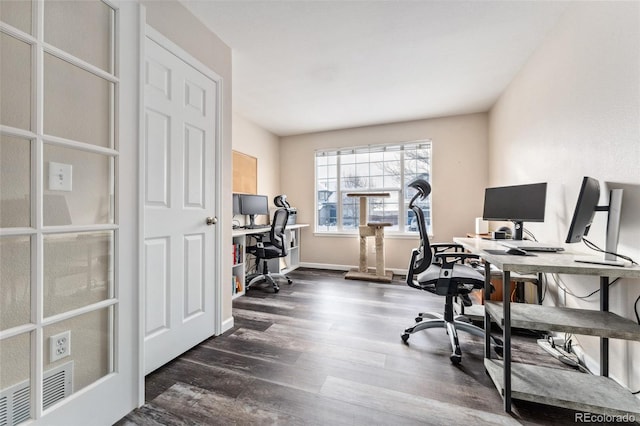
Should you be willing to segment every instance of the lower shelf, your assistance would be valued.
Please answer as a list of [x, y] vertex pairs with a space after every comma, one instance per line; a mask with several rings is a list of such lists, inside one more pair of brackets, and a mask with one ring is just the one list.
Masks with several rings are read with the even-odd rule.
[[[511, 370], [512, 398], [572, 409], [577, 411], [616, 416], [633, 414], [640, 418], [640, 401], [610, 378], [592, 375], [574, 371], [517, 363], [511, 363]], [[503, 361], [494, 359], [485, 359], [485, 367], [501, 395], [504, 395], [503, 376]]]

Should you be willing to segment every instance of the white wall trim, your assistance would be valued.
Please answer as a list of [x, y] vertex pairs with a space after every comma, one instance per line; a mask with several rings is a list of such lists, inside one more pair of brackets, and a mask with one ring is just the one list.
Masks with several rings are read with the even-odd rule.
[[[300, 267], [310, 268], [315, 269], [334, 270], [341, 271], [348, 271], [352, 269], [356, 269], [359, 267], [356, 265], [347, 265], [329, 264], [315, 263], [305, 262], [301, 262]], [[400, 269], [386, 268], [387, 271], [391, 271], [396, 275], [407, 275], [407, 269]]]
[[161, 45], [184, 62], [195, 68], [195, 69], [220, 85], [222, 82], [222, 77], [216, 73], [207, 66], [191, 55], [178, 45], [173, 42], [151, 26], [147, 25], [145, 27], [145, 36]]
[[221, 334], [233, 328], [234, 326], [234, 318], [232, 315], [230, 318], [224, 321], [221, 325], [221, 330], [219, 334]]
[[145, 377], [144, 373], [145, 353], [144, 347], [145, 325], [145, 318], [144, 301], [146, 296], [145, 291], [145, 286], [140, 284], [145, 283], [144, 256], [144, 238], [145, 226], [144, 217], [145, 213], [144, 208], [144, 176], [143, 176], [146, 158], [144, 139], [144, 59], [146, 54], [145, 49], [146, 7], [140, 3], [139, 8], [138, 25], [138, 48], [139, 52], [138, 75], [138, 154], [138, 262], [139, 266], [138, 277], [138, 316], [139, 329], [138, 332], [138, 351], [139, 355], [138, 362], [138, 369], [139, 373], [138, 382], [138, 407], [142, 406], [145, 402]]

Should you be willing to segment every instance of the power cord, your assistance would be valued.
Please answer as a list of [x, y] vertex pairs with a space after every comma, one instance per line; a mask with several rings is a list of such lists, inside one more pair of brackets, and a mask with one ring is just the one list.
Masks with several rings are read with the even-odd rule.
[[543, 290], [542, 292], [541, 299], [538, 303], [542, 304], [546, 297], [548, 286], [547, 282], [546, 281], [546, 274], [540, 274], [541, 276], [541, 280], [540, 285], [543, 286]]
[[523, 232], [529, 236], [530, 236], [532, 240], [536, 242], [538, 241], [532, 232], [523, 227]]
[[584, 243], [589, 249], [600, 252], [606, 254], [610, 254], [619, 257], [628, 261], [633, 265], [637, 265], [638, 263], [634, 260], [628, 256], [620, 254], [614, 252], [610, 252], [602, 249], [595, 244], [583, 237], [582, 239]]
[[[566, 287], [560, 284], [560, 280], [558, 279], [557, 274], [552, 274], [554, 281], [559, 288], [566, 293], [578, 299], [586, 299], [594, 295], [600, 291], [600, 288], [599, 288], [584, 296], [579, 296], [572, 292]], [[615, 283], [620, 279], [620, 276], [609, 283], [609, 287]]]

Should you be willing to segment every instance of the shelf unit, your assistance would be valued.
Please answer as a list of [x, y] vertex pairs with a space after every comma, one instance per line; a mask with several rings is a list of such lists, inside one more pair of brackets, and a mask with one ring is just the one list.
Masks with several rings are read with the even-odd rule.
[[[607, 415], [623, 415], [631, 413], [640, 418], [640, 402], [629, 391], [625, 390], [610, 378], [565, 370], [515, 363], [511, 364], [511, 395], [515, 399], [537, 402], [563, 407], [575, 410]], [[511, 327], [550, 331], [566, 332], [576, 334], [640, 341], [640, 325], [632, 321], [610, 312], [524, 304], [511, 304]], [[501, 394], [503, 391], [503, 361], [485, 358], [485, 368]], [[486, 302], [485, 308], [490, 316], [504, 328], [503, 302]]]
[[246, 235], [239, 235], [237, 236], [233, 236], [232, 269], [232, 299], [234, 299], [245, 294], [245, 276], [246, 270], [245, 266], [246, 254], [245, 250], [246, 244]]
[[[619, 277], [640, 280], [640, 268], [636, 266], [623, 268], [612, 266], [594, 265], [575, 262], [576, 256], [570, 253], [527, 256], [494, 255], [484, 250], [496, 249], [494, 242], [471, 238], [454, 238], [455, 242], [463, 245], [465, 249], [481, 256], [485, 260], [488, 273], [490, 265], [494, 265], [503, 271], [504, 296], [507, 292], [505, 282], [509, 282], [512, 270], [522, 273], [561, 273], [600, 276], [600, 310], [590, 310], [511, 303], [508, 297], [503, 297], [503, 302], [485, 301], [485, 330], [492, 320], [501, 325], [503, 332], [503, 361], [491, 359], [489, 335], [485, 335], [485, 368], [503, 398], [505, 411], [510, 412], [512, 398], [568, 408], [597, 414], [622, 416], [631, 414], [640, 418], [640, 401], [628, 391], [609, 378], [609, 338], [640, 341], [640, 325], [630, 320], [609, 312], [609, 279]], [[511, 362], [511, 327], [561, 332], [600, 337], [600, 375], [592, 375], [572, 370], [565, 370]], [[487, 292], [489, 284], [488, 279], [484, 286]]]
[[[300, 264], [300, 245], [301, 229], [310, 225], [306, 224], [295, 224], [288, 226], [285, 230], [286, 240], [289, 245], [287, 257], [282, 258], [270, 259], [268, 267], [271, 272], [276, 273], [286, 274], [298, 268]], [[242, 262], [232, 264], [232, 276], [238, 277], [242, 287], [238, 292], [235, 288], [232, 294], [232, 300], [245, 294], [246, 274], [247, 265], [246, 252], [246, 246], [252, 244], [250, 240], [252, 235], [264, 233], [268, 233], [270, 229], [265, 228], [261, 229], [237, 229], [232, 231], [233, 246], [238, 245], [242, 247]]]
[[[567, 408], [582, 412], [615, 416], [622, 416], [634, 413], [637, 419], [640, 412], [638, 400], [630, 392], [625, 390], [610, 378], [561, 369], [518, 363], [513, 363], [511, 373], [511, 394], [514, 399], [529, 401]], [[484, 362], [485, 368], [500, 393], [504, 393], [503, 376], [503, 362], [498, 360], [486, 358]]]
[[289, 245], [287, 254], [284, 258], [272, 259], [269, 260], [269, 267], [270, 271], [286, 274], [298, 268], [300, 263], [300, 248], [299, 244], [300, 238], [300, 228], [294, 228], [292, 229], [285, 229], [286, 240]]

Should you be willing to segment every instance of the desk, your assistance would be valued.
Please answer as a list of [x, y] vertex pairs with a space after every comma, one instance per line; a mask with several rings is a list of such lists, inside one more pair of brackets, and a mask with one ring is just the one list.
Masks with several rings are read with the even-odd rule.
[[[492, 317], [503, 328], [503, 361], [491, 359], [489, 332], [485, 333], [485, 368], [503, 397], [505, 411], [510, 412], [512, 398], [559, 406], [579, 411], [586, 411], [598, 414], [617, 415], [634, 414], [637, 419], [640, 415], [640, 402], [629, 392], [608, 378], [609, 352], [608, 338], [614, 338], [640, 341], [640, 324], [609, 312], [609, 278], [623, 278], [640, 279], [640, 267], [619, 267], [575, 262], [576, 255], [567, 252], [553, 253], [538, 253], [534, 256], [520, 256], [493, 254], [486, 251], [505, 249], [498, 242], [474, 238], [454, 238], [455, 242], [484, 259], [486, 271], [485, 294], [489, 291], [490, 264], [493, 264], [503, 271], [503, 302], [485, 301], [485, 330], [490, 330], [490, 321]], [[531, 365], [511, 363], [511, 326], [532, 329], [567, 332], [600, 337], [600, 376]], [[551, 307], [526, 304], [510, 304], [508, 288], [511, 271], [527, 274], [532, 273], [557, 273], [600, 276], [600, 311]]]
[[[266, 228], [256, 228], [252, 229], [238, 228], [232, 230], [233, 250], [232, 283], [232, 298], [236, 298], [245, 294], [246, 258], [246, 254], [247, 238], [253, 235], [268, 234], [272, 228], [268, 227]], [[269, 260], [269, 269], [273, 272], [285, 274], [298, 268], [300, 263], [300, 229], [309, 226], [309, 224], [292, 224], [285, 227], [285, 237], [289, 245], [287, 257]]]

